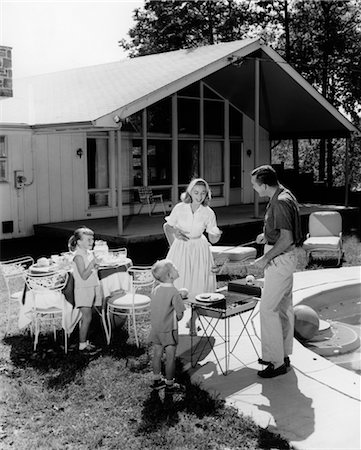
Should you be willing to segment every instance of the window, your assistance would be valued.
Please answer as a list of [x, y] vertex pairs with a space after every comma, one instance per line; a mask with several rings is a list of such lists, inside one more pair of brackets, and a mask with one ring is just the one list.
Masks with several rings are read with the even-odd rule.
[[162, 133], [171, 134], [171, 121], [172, 115], [171, 98], [169, 97], [156, 103], [147, 108], [147, 131], [155, 133]]
[[200, 125], [200, 101], [195, 99], [178, 98], [178, 130], [179, 134], [188, 134], [199, 135]]
[[208, 100], [204, 100], [204, 131], [205, 135], [211, 135], [224, 136], [224, 101]]
[[0, 182], [7, 182], [8, 180], [8, 162], [7, 145], [6, 136], [0, 136]]
[[142, 186], [143, 184], [143, 179], [142, 156], [142, 141], [140, 140], [133, 140], [132, 149], [132, 169], [133, 185], [136, 186]]
[[87, 165], [88, 183], [89, 203], [89, 207], [102, 207], [110, 205], [109, 172], [108, 139], [105, 137], [92, 137], [87, 139]]
[[204, 176], [206, 180], [210, 183], [222, 183], [224, 180], [223, 172], [224, 174], [223, 165], [223, 142], [217, 141], [205, 141], [204, 153]]
[[167, 185], [172, 183], [172, 163], [171, 140], [161, 140], [149, 139], [147, 143], [147, 153], [148, 175], [148, 185]]
[[199, 177], [199, 141], [189, 141], [185, 140], [183, 141], [179, 141], [178, 146], [178, 180], [180, 184], [188, 184], [192, 178]]
[[230, 187], [233, 188], [241, 187], [241, 162], [242, 142], [230, 142]]
[[230, 136], [235, 137], [242, 137], [243, 135], [242, 129], [243, 127], [243, 118], [241, 113], [236, 109], [232, 106], [230, 104], [229, 111], [229, 132]]

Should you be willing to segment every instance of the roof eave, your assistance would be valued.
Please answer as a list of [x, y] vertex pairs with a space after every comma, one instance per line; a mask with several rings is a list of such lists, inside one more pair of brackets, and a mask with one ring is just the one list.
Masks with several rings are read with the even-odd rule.
[[94, 120], [94, 126], [114, 126], [114, 117], [118, 116], [119, 119], [122, 120], [143, 109], [169, 96], [191, 84], [192, 84], [225, 67], [233, 63], [235, 59], [247, 56], [247, 55], [256, 51], [261, 48], [260, 38], [253, 41], [236, 51], [233, 51], [219, 59], [205, 66], [200, 69], [177, 80], [128, 104]]

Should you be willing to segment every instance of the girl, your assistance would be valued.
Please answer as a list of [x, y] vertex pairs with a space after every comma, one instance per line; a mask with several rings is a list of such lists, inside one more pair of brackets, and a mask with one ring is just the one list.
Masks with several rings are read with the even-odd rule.
[[[211, 192], [208, 184], [204, 179], [198, 178], [192, 180], [188, 186], [185, 193], [181, 194], [181, 202], [176, 205], [166, 219], [167, 223], [166, 227], [168, 231], [173, 233], [175, 237], [166, 258], [172, 260], [179, 272], [179, 277], [174, 283], [175, 287], [179, 289], [184, 287], [188, 289], [190, 295], [194, 296], [203, 292], [214, 292], [216, 288], [216, 275], [212, 272], [213, 258], [209, 247], [209, 243], [203, 232], [207, 231], [209, 241], [213, 244], [218, 242], [221, 236], [222, 232], [217, 226], [215, 213], [208, 205], [211, 198]], [[195, 318], [192, 318], [190, 329], [190, 334], [195, 334]]]
[[82, 316], [79, 331], [79, 351], [90, 354], [96, 352], [96, 347], [87, 340], [89, 328], [92, 318], [92, 306], [96, 303], [101, 302], [101, 295], [100, 284], [97, 272], [100, 261], [95, 257], [91, 251], [94, 243], [94, 234], [92, 230], [85, 227], [81, 227], [76, 230], [69, 240], [68, 245], [70, 250], [74, 252], [73, 264], [74, 290], [75, 306], [79, 308]]

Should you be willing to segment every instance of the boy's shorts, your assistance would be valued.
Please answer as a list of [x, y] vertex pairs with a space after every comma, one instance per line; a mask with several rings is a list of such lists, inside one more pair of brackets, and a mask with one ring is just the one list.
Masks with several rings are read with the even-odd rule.
[[154, 331], [152, 330], [149, 337], [149, 341], [157, 345], [162, 345], [160, 346], [164, 347], [171, 345], [176, 346], [178, 343], [178, 330], [174, 330], [166, 332], [160, 332]]

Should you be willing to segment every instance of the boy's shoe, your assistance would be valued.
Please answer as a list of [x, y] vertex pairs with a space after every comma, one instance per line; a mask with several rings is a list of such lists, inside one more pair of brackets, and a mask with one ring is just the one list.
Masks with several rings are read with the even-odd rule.
[[152, 389], [156, 390], [160, 390], [166, 387], [166, 384], [164, 379], [160, 379], [158, 380], [154, 380], [154, 381], [152, 385]]
[[[263, 365], [267, 365], [271, 364], [270, 361], [266, 361], [261, 358], [259, 358], [258, 361], [259, 364]], [[284, 359], [284, 363], [287, 368], [291, 367], [290, 366], [290, 359], [287, 355]]]
[[279, 367], [275, 369], [273, 364], [272, 363], [268, 365], [266, 369], [257, 372], [257, 376], [264, 378], [273, 378], [283, 374], [287, 374], [287, 368], [285, 364], [283, 364]]
[[86, 355], [90, 355], [91, 356], [96, 354], [100, 352], [101, 350], [101, 349], [97, 347], [90, 343], [89, 342], [85, 348], [81, 350], [79, 348], [79, 352], [82, 354]]
[[175, 382], [171, 384], [166, 384], [165, 382], [165, 392], [166, 394], [179, 393], [185, 390], [184, 389], [179, 383], [175, 383]]

